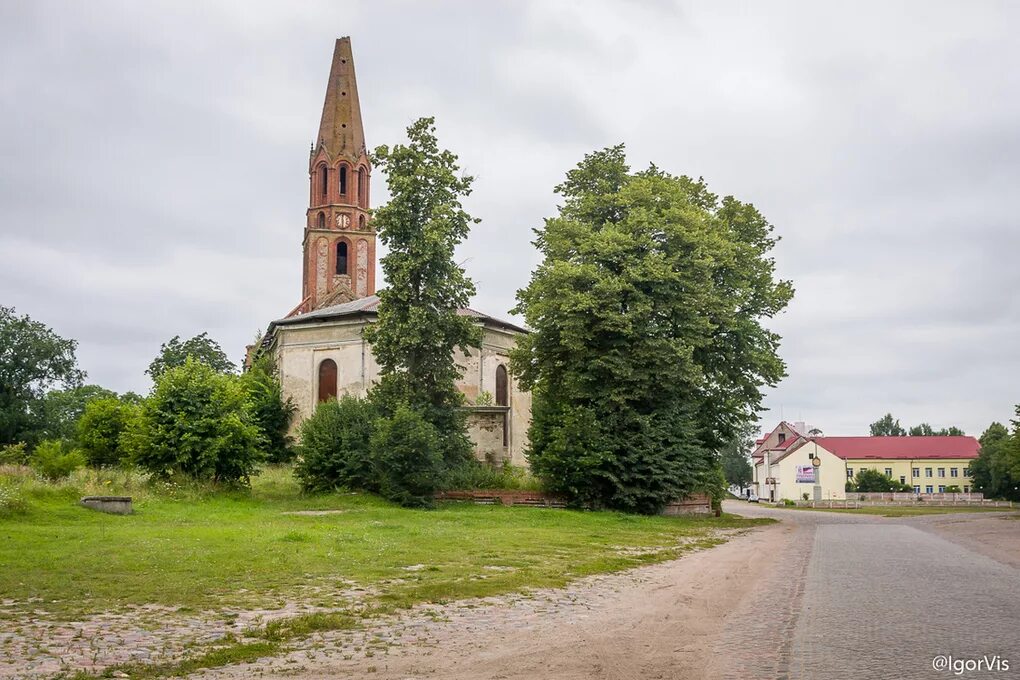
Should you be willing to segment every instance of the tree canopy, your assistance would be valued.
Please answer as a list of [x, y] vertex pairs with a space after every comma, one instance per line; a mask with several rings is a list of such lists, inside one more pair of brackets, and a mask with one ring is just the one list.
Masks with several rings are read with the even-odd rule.
[[230, 373], [236, 370], [235, 365], [229, 360], [219, 344], [207, 335], [206, 331], [183, 342], [179, 335], [162, 344], [159, 353], [150, 364], [146, 372], [156, 383], [166, 370], [183, 365], [188, 357], [208, 366], [218, 373]]
[[0, 306], [0, 445], [11, 444], [22, 441], [33, 443], [37, 440], [44, 421], [43, 399], [47, 391], [58, 386], [68, 389], [81, 385], [86, 373], [78, 369], [75, 354], [77, 341], [62, 338], [46, 325], [33, 320], [27, 315], [17, 316], [14, 308]]
[[557, 216], [546, 220], [534, 243], [544, 257], [527, 287], [519, 291], [517, 308], [534, 332], [520, 340], [511, 362], [523, 386], [532, 390], [533, 408], [529, 456], [534, 470], [552, 487], [587, 505], [654, 512], [670, 501], [719, 482], [717, 453], [760, 409], [763, 386], [776, 384], [786, 372], [777, 350], [781, 338], [761, 323], [784, 309], [794, 293], [790, 282], [776, 279], [770, 252], [777, 240], [768, 221], [751, 205], [730, 197], [720, 199], [700, 180], [668, 174], [654, 166], [632, 174], [622, 145], [588, 154], [555, 190], [564, 198]]
[[1017, 419], [1012, 422], [1014, 428], [1012, 433], [1001, 423], [993, 422], [980, 437], [981, 450], [978, 457], [971, 465], [974, 487], [989, 497], [1020, 501], [1020, 404], [1016, 408]]
[[960, 436], [966, 434], [963, 430], [955, 426], [936, 430], [929, 424], [925, 422], [911, 427], [907, 430], [902, 427], [899, 420], [894, 418], [890, 412], [870, 425], [871, 436]]
[[454, 259], [455, 248], [466, 238], [473, 223], [479, 222], [464, 210], [460, 200], [470, 194], [472, 178], [460, 174], [456, 155], [439, 147], [433, 118], [421, 118], [407, 129], [408, 144], [377, 148], [372, 158], [385, 174], [391, 199], [373, 213], [373, 224], [388, 252], [380, 261], [388, 284], [379, 294], [378, 320], [364, 332], [380, 367], [380, 383], [373, 389], [373, 398], [384, 416], [393, 416], [401, 403], [421, 414], [436, 431], [444, 460], [451, 465], [470, 457], [471, 447], [459, 409], [463, 400], [455, 384], [461, 373], [451, 354], [456, 347], [466, 352], [480, 345], [481, 332], [472, 319], [457, 312], [467, 306], [475, 291], [474, 284]]

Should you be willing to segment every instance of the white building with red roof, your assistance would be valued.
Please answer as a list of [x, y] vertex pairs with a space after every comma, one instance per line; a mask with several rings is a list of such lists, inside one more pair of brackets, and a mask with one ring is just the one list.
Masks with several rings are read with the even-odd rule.
[[970, 492], [972, 486], [971, 465], [978, 455], [981, 446], [973, 436], [934, 436], [902, 437], [890, 436], [830, 437], [804, 432], [804, 425], [783, 422], [759, 442], [752, 454], [755, 493], [764, 500], [775, 501], [811, 499], [815, 500], [846, 499], [845, 484], [864, 469], [873, 469], [898, 482], [912, 487], [915, 493], [927, 494], [951, 491]]

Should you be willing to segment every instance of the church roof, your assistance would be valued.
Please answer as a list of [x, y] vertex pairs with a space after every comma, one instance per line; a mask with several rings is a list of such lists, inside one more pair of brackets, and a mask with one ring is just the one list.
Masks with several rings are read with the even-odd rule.
[[[297, 325], [310, 322], [331, 320], [345, 317], [376, 316], [380, 300], [376, 294], [348, 302], [318, 309], [306, 313], [288, 317], [274, 321], [270, 325], [270, 333], [275, 327]], [[478, 319], [485, 324], [495, 326], [522, 333], [528, 333], [527, 329], [502, 319], [491, 316], [470, 308], [463, 308], [458, 310], [458, 314]]]

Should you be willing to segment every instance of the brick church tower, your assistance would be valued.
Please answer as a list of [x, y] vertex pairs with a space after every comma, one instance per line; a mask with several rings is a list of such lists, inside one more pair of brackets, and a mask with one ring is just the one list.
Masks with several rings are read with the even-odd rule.
[[301, 313], [373, 295], [375, 291], [376, 236], [369, 217], [371, 168], [366, 149], [350, 39], [344, 36], [336, 41], [317, 140], [311, 149], [309, 166], [310, 197], [303, 243], [303, 283]]

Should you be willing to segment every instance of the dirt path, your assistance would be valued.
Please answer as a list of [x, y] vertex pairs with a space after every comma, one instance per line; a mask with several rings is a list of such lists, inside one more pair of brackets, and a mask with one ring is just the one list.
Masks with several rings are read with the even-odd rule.
[[753, 586], [754, 574], [769, 551], [779, 548], [793, 537], [789, 528], [773, 526], [744, 533], [719, 546], [672, 561], [620, 574], [584, 579], [564, 589], [545, 591], [533, 597], [505, 598], [443, 607], [441, 621], [426, 610], [368, 631], [318, 637], [307, 642], [299, 652], [255, 664], [207, 671], [201, 677], [238, 679], [254, 677], [325, 678], [368, 677], [386, 679], [438, 678], [468, 680], [554, 678], [562, 680], [717, 677], [710, 670], [729, 612], [734, 612]]

